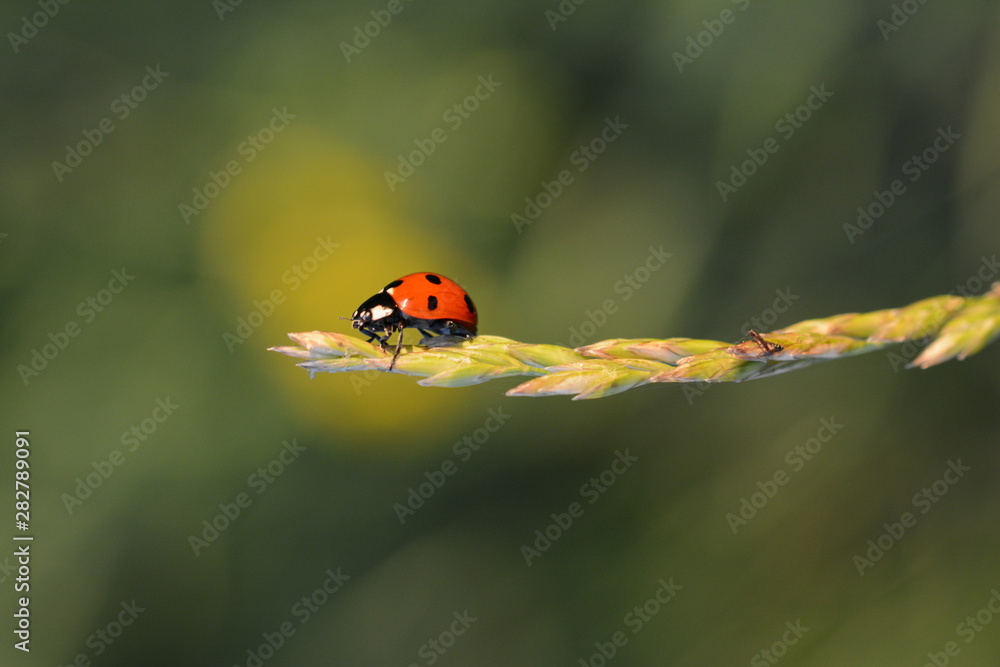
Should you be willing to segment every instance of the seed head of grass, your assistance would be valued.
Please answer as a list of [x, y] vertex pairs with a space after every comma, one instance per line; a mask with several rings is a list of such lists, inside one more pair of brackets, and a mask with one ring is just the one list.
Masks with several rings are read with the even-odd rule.
[[980, 351], [1000, 335], [1000, 282], [985, 295], [967, 298], [945, 295], [925, 299], [905, 307], [808, 320], [768, 333], [759, 333], [765, 344], [752, 339], [732, 344], [720, 341], [686, 338], [609, 339], [574, 349], [557, 345], [525, 343], [497, 336], [483, 335], [470, 339], [439, 337], [424, 341], [425, 345], [405, 346], [391, 371], [392, 353], [353, 335], [317, 331], [288, 334], [296, 345], [268, 348], [301, 360], [298, 365], [310, 373], [379, 370], [421, 377], [417, 384], [441, 387], [462, 387], [507, 377], [530, 377], [506, 393], [511, 396], [573, 395], [574, 400], [604, 397], [650, 383], [689, 382], [740, 382], [803, 368], [814, 363], [869, 353], [902, 343], [926, 341], [928, 345], [909, 366], [924, 369], [954, 358], [962, 360]]

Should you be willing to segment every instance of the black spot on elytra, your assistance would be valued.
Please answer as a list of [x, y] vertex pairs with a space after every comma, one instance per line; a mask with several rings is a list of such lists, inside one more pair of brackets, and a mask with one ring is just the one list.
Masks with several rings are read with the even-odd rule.
[[428, 296], [427, 303], [428, 310], [435, 311], [438, 306], [438, 298], [432, 295]]
[[440, 277], [434, 274], [429, 273], [424, 276], [426, 280], [436, 285], [440, 285], [442, 281]]
[[475, 314], [476, 312], [476, 307], [471, 299], [468, 294], [464, 294], [464, 300], [469, 312]]
[[383, 292], [393, 288], [397, 287], [402, 284], [402, 280], [394, 280], [388, 284], [383, 288]]

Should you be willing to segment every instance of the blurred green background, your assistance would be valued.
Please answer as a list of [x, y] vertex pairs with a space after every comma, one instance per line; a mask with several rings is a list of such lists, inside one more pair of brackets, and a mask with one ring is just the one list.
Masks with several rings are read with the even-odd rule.
[[[740, 338], [753, 317], [777, 328], [806, 318], [903, 305], [942, 292], [981, 293], [996, 279], [1000, 196], [1000, 14], [995, 3], [739, 2], [210, 2], [4, 2], [0, 14], [8, 49], [0, 62], [3, 149], [0, 160], [0, 338], [4, 489], [13, 490], [14, 430], [31, 430], [33, 651], [2, 648], [10, 665], [765, 665], [995, 664], [1000, 653], [998, 532], [998, 348], [927, 371], [895, 371], [882, 353], [738, 386], [651, 386], [595, 402], [505, 398], [508, 380], [455, 390], [424, 388], [403, 375], [308, 375], [268, 348], [293, 331], [350, 331], [344, 317], [388, 281], [415, 270], [437, 270], [465, 285], [480, 307], [482, 332], [528, 341], [581, 344], [614, 337]], [[0, 572], [8, 630], [14, 629], [11, 551]], [[860, 573], [857, 561], [881, 538], [887, 552]], [[906, 511], [917, 522], [898, 538], [883, 535]], [[761, 505], [744, 525], [733, 522], [743, 499]], [[858, 207], [875, 212], [891, 200], [858, 235]], [[970, 469], [945, 479], [950, 460]], [[654, 249], [671, 257], [647, 265]]]

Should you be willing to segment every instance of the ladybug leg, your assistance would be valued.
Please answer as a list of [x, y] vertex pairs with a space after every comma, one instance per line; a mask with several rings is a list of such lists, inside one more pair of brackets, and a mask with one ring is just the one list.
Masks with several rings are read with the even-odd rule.
[[426, 338], [431, 338], [434, 334], [430, 332], [425, 329], [417, 327], [418, 331]]
[[361, 326], [358, 331], [368, 336], [367, 342], [377, 341], [383, 351], [387, 351], [387, 342], [393, 332], [391, 329], [386, 335], [381, 335], [377, 332]]
[[[395, 352], [390, 363], [389, 372], [393, 370], [396, 360], [400, 354], [403, 340], [403, 328], [405, 327], [400, 326], [397, 331], [398, 333], [397, 342]], [[386, 336], [386, 340], [391, 335], [391, 331], [390, 334]]]

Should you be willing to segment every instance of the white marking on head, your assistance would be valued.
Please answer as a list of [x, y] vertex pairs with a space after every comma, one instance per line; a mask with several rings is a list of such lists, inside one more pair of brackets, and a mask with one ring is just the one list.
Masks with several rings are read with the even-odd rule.
[[377, 305], [371, 309], [372, 320], [376, 320], [381, 319], [388, 316], [392, 314], [393, 310], [385, 306]]

